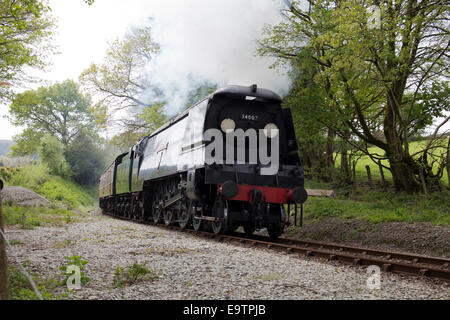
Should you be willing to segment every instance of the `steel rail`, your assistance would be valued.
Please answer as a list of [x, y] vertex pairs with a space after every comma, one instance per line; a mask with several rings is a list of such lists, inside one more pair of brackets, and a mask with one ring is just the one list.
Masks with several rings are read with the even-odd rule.
[[[367, 255], [393, 260], [397, 259], [412, 263], [428, 265], [432, 265], [441, 268], [450, 268], [450, 259], [426, 256], [422, 255], [382, 250], [351, 246], [333, 243], [287, 238], [282, 237], [274, 240], [264, 236], [254, 235], [249, 236], [244, 234], [239, 234], [239, 235], [253, 239], [265, 241], [271, 241], [279, 243], [318, 248], [336, 251]], [[232, 235], [238, 235], [237, 232]]]

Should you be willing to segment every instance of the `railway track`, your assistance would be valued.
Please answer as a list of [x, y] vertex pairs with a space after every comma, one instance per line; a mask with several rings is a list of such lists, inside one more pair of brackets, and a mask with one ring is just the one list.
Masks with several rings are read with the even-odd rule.
[[[330, 243], [283, 238], [273, 239], [265, 236], [255, 235], [247, 235], [243, 233], [219, 234], [202, 231], [196, 231], [192, 229], [182, 229], [176, 226], [167, 226], [163, 224], [155, 224], [152, 222], [140, 222], [147, 224], [197, 235], [222, 242], [224, 241], [235, 242], [241, 244], [247, 244], [252, 247], [266, 248], [285, 252], [289, 254], [296, 254], [302, 257], [317, 257], [324, 258], [331, 261], [338, 261], [347, 264], [363, 266], [377, 265], [385, 272], [389, 272], [413, 275], [443, 280], [450, 283], [450, 259], [424, 256], [420, 255], [394, 252], [349, 246]], [[112, 216], [124, 220], [130, 220], [125, 218]]]

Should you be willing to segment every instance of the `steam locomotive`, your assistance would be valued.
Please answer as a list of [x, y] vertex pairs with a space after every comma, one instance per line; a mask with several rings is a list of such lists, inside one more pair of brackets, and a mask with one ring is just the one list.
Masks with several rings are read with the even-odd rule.
[[298, 204], [306, 202], [307, 194], [304, 188], [304, 176], [290, 110], [281, 108], [282, 99], [274, 92], [253, 85], [249, 87], [241, 86], [229, 86], [218, 90], [170, 120], [156, 131], [138, 142], [127, 152], [118, 156], [102, 175], [99, 182], [99, 205], [104, 213], [134, 220], [178, 225], [182, 228], [192, 227], [196, 230], [211, 230], [215, 233], [231, 232], [242, 226], [245, 232], [250, 234], [265, 227], [270, 236], [276, 238], [283, 233], [287, 218], [284, 204]]

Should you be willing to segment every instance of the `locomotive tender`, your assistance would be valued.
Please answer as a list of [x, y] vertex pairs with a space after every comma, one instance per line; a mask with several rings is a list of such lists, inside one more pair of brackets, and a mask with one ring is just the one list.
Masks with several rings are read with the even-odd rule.
[[[290, 109], [281, 109], [282, 99], [273, 92], [253, 85], [249, 87], [239, 86], [228, 86], [213, 93], [166, 123], [155, 132], [136, 143], [129, 151], [118, 156], [102, 175], [99, 182], [99, 205], [103, 212], [112, 215], [142, 221], [152, 220], [156, 223], [164, 221], [165, 225], [178, 224], [182, 229], [192, 225], [195, 230], [211, 229], [216, 233], [230, 232], [241, 226], [248, 235], [265, 227], [271, 237], [279, 237], [283, 232], [287, 219], [284, 204], [297, 204], [306, 202], [307, 196], [304, 186], [303, 168], [299, 159], [297, 142]], [[218, 137], [213, 140], [205, 138], [207, 130], [221, 133], [226, 141], [222, 150], [214, 149], [211, 154], [219, 158], [214, 161], [208, 161], [209, 148]], [[255, 147], [250, 145], [252, 140], [257, 143], [257, 150], [266, 142], [267, 155], [276, 160], [276, 171], [271, 174], [264, 174], [263, 170], [275, 164], [262, 161], [260, 152], [254, 155]], [[236, 132], [250, 133], [252, 129], [266, 135], [245, 135], [239, 146], [232, 134]], [[226, 148], [231, 148], [233, 159], [225, 159]], [[238, 154], [245, 155], [245, 160], [238, 158]], [[253, 157], [256, 161], [249, 161]]]

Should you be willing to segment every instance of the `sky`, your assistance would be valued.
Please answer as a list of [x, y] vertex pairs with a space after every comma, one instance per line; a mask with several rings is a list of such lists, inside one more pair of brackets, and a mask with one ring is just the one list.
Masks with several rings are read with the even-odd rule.
[[[46, 71], [34, 74], [42, 79], [41, 86], [69, 79], [78, 80], [79, 75], [93, 63], [101, 63], [110, 42], [125, 35], [134, 26], [148, 24], [151, 16], [154, 40], [161, 46], [161, 53], [145, 68], [152, 80], [165, 93], [168, 103], [166, 113], [171, 115], [180, 110], [190, 88], [196, 84], [208, 81], [223, 86], [230, 84], [250, 85], [254, 84], [274, 91], [281, 95], [288, 92], [290, 82], [285, 71], [279, 71], [269, 68], [273, 60], [256, 56], [256, 40], [262, 37], [262, 30], [265, 25], [278, 23], [281, 18], [280, 9], [285, 8], [287, 0], [108, 0], [96, 0], [92, 7], [85, 4], [83, 0], [49, 0], [54, 17], [58, 20], [54, 44], [58, 47], [59, 54], [50, 58], [52, 65]], [[23, 129], [12, 126], [3, 116], [7, 114], [8, 106], [0, 103], [0, 139], [11, 139], [13, 135], [19, 134]], [[25, 88], [19, 88], [18, 91], [37, 88], [39, 84]], [[450, 122], [443, 129], [450, 130]], [[106, 135], [111, 137], [112, 133]]]
[[[207, 80], [221, 85], [234, 84], [250, 85], [254, 83], [281, 94], [286, 93], [289, 87], [289, 80], [284, 73], [269, 68], [273, 61], [269, 59], [256, 56], [256, 39], [260, 37], [264, 25], [278, 22], [283, 1], [271, 0], [151, 0], [96, 0], [92, 7], [80, 0], [49, 0], [53, 15], [58, 20], [57, 32], [54, 43], [60, 53], [51, 58], [52, 65], [49, 69], [35, 75], [42, 79], [41, 85], [62, 81], [69, 79], [78, 80], [79, 75], [92, 63], [101, 63], [110, 42], [118, 37], [122, 37], [134, 25], [146, 24], [151, 16], [155, 40], [161, 45], [161, 54], [146, 69], [151, 73], [153, 81], [162, 87], [170, 101], [167, 112], [173, 113], [179, 110], [194, 79], [200, 81]], [[14, 128], [7, 119], [0, 117], [0, 139], [10, 139], [13, 135], [21, 133], [22, 128]], [[0, 104], [0, 116], [6, 115], [8, 106]], [[38, 87], [35, 85], [17, 91]]]

